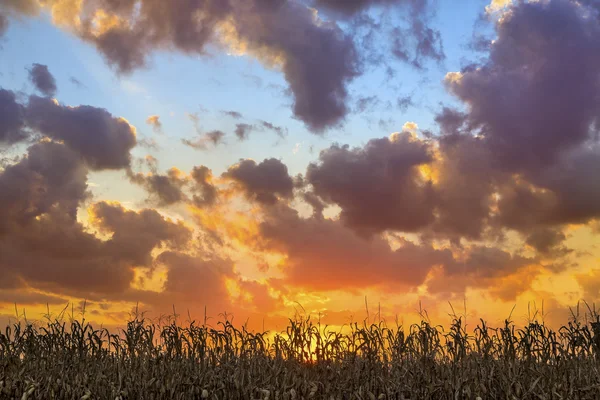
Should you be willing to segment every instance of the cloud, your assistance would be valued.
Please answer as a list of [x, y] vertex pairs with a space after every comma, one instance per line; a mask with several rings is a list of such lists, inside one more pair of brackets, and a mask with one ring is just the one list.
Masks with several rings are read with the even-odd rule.
[[229, 111], [222, 111], [222, 115], [223, 114], [230, 117], [234, 119], [240, 119], [244, 116], [242, 114], [236, 111], [231, 111], [231, 110]]
[[246, 159], [231, 167], [223, 174], [223, 177], [231, 180], [245, 195], [249, 199], [267, 205], [272, 205], [276, 203], [279, 198], [291, 199], [293, 196], [294, 183], [291, 177], [289, 176], [287, 167], [279, 160], [272, 158], [257, 164], [254, 160]]
[[161, 133], [162, 131], [162, 124], [160, 120], [160, 116], [156, 115], [151, 115], [146, 119], [146, 123], [151, 126], [156, 133]]
[[392, 54], [398, 59], [409, 64], [418, 69], [425, 69], [425, 60], [433, 60], [440, 63], [446, 59], [440, 32], [428, 26], [425, 18], [421, 6], [414, 6], [411, 12], [411, 23], [409, 28], [405, 29], [397, 27], [393, 29], [391, 33], [392, 47]]
[[77, 220], [77, 211], [81, 203], [90, 197], [87, 191], [87, 169], [76, 152], [64, 145], [50, 142], [41, 142], [31, 146], [26, 156], [17, 163], [6, 167], [0, 174], [0, 272], [12, 288], [27, 286], [59, 293], [64, 289], [72, 292], [121, 290], [128, 286], [128, 278], [134, 274], [104, 251], [102, 242], [86, 231]]
[[327, 202], [337, 204], [341, 209], [340, 219], [349, 226], [366, 233], [381, 232], [386, 230], [407, 231], [417, 231], [433, 221], [434, 197], [431, 183], [420, 174], [419, 167], [427, 164], [432, 161], [432, 149], [430, 143], [418, 139], [408, 132], [394, 134], [391, 138], [372, 139], [362, 148], [351, 149], [347, 146], [334, 145], [321, 152], [318, 163], [309, 164], [305, 178], [312, 186], [315, 194]]
[[366, 110], [370, 111], [375, 107], [381, 103], [377, 96], [368, 96], [364, 97], [360, 97], [357, 101], [356, 108], [356, 112], [360, 113], [364, 113]]
[[531, 233], [526, 239], [526, 243], [533, 248], [540, 254], [556, 257], [572, 251], [564, 246], [561, 246], [566, 239], [566, 235], [562, 232], [560, 230], [547, 228], [539, 228]]
[[[491, 155], [489, 150], [480, 139], [467, 135], [448, 134], [439, 140], [439, 152], [437, 162], [431, 167], [435, 174], [435, 186], [437, 209], [437, 218], [432, 230], [441, 233], [445, 236], [479, 239], [489, 223], [492, 215], [491, 207], [495, 204], [493, 195], [499, 182], [503, 175], [497, 173], [490, 164]], [[442, 131], [454, 131], [455, 115], [450, 113], [444, 112], [441, 117], [443, 121]]]
[[25, 124], [25, 110], [23, 106], [17, 102], [15, 94], [11, 91], [5, 90], [0, 88], [0, 145], [5, 144], [9, 145], [22, 140], [28, 136], [24, 130]]
[[264, 121], [260, 121], [260, 126], [264, 128], [272, 131], [276, 133], [278, 136], [282, 138], [286, 136], [288, 131], [286, 130], [288, 129], [278, 126], [277, 126], [272, 123], [262, 120]]
[[585, 17], [585, 8], [571, 1], [541, 1], [537, 2], [518, 2], [496, 25], [497, 38], [491, 46], [488, 59], [481, 65], [470, 67], [458, 74], [448, 75], [446, 82], [450, 91], [469, 106], [468, 122], [471, 127], [478, 129], [492, 148], [497, 163], [514, 171], [520, 171], [546, 167], [556, 161], [561, 153], [580, 145], [591, 138], [591, 126], [599, 119], [599, 89], [597, 83], [600, 76], [600, 27], [596, 20]]
[[280, 206], [271, 209], [260, 226], [260, 241], [258, 245], [270, 251], [275, 251], [286, 255], [284, 271], [286, 284], [316, 291], [363, 289], [370, 286], [380, 286], [395, 290], [399, 288], [413, 288], [423, 283], [428, 273], [434, 266], [454, 263], [452, 253], [448, 250], [437, 250], [427, 245], [418, 245], [406, 241], [396, 250], [392, 250], [388, 242], [378, 236], [366, 240], [337, 221], [315, 217], [305, 219], [300, 217], [296, 211], [288, 207]]
[[342, 0], [315, 0], [315, 4], [318, 6], [323, 6], [336, 11], [340, 12], [344, 14], [351, 15], [370, 7], [378, 5], [389, 6], [395, 4], [410, 2], [412, 0]]
[[157, 206], [162, 207], [172, 205], [186, 200], [187, 198], [183, 190], [190, 180], [178, 169], [174, 167], [168, 170], [166, 174], [161, 174], [156, 171], [156, 168], [152, 168], [153, 170], [150, 174], [136, 173], [128, 171], [128, 176], [133, 183], [143, 186], [149, 194], [149, 201]]
[[69, 79], [69, 81], [77, 87], [80, 88], [84, 88], [86, 87], [81, 81], [76, 78], [72, 76]]
[[91, 297], [108, 295], [121, 296], [129, 289], [134, 277], [134, 267], [151, 267], [154, 249], [185, 249], [191, 238], [191, 231], [181, 223], [176, 223], [166, 219], [154, 210], [142, 210], [138, 212], [126, 210], [119, 204], [102, 202], [93, 204], [88, 211], [91, 227], [99, 230], [106, 239], [101, 239], [77, 220], [77, 214], [82, 205], [90, 200], [87, 182], [88, 169], [79, 154], [66, 145], [48, 141], [42, 141], [29, 147], [27, 154], [18, 161], [0, 171], [0, 273], [4, 278], [1, 285], [5, 289], [16, 289], [25, 287], [55, 294]]
[[61, 297], [32, 291], [18, 290], [0, 290], [0, 303], [11, 304], [17, 304], [18, 306], [31, 305], [33, 306], [41, 304], [54, 305], [60, 304], [64, 305], [68, 303], [68, 299]]
[[27, 224], [37, 217], [54, 210], [75, 219], [78, 206], [82, 201], [88, 198], [87, 187], [87, 168], [81, 162], [78, 154], [61, 144], [50, 142], [42, 142], [30, 146], [26, 155], [16, 163], [8, 166], [0, 171], [0, 235], [11, 230], [14, 224]]
[[33, 16], [38, 15], [40, 7], [38, 0], [4, 0], [2, 6], [9, 12], [16, 12], [22, 14]]
[[160, 147], [154, 138], [143, 138], [137, 140], [137, 146], [144, 148], [146, 148], [152, 150], [158, 150], [161, 148]]
[[250, 125], [245, 123], [241, 123], [236, 125], [235, 133], [239, 140], [242, 141], [247, 139], [250, 132], [257, 128], [253, 125]]
[[178, 223], [166, 219], [153, 209], [145, 209], [138, 212], [127, 210], [119, 204], [113, 204], [105, 202], [94, 203], [90, 210], [92, 223], [103, 233], [112, 235], [110, 239], [105, 243], [106, 252], [121, 260], [125, 260], [137, 266], [149, 266], [152, 261], [152, 250], [162, 245], [166, 246], [171, 249], [184, 249], [191, 238], [192, 232], [180, 222]]
[[[396, 26], [388, 33], [391, 40], [391, 53], [398, 59], [420, 69], [424, 69], [425, 60], [433, 60], [439, 63], [446, 59], [440, 32], [429, 26], [432, 1], [423, 0], [316, 0], [316, 5], [335, 12], [339, 15], [348, 17], [355, 16], [355, 23], [359, 26], [366, 26], [371, 29], [365, 38], [375, 37], [373, 31], [383, 31], [386, 21], [382, 18], [377, 23], [360, 13], [374, 6], [379, 6], [385, 9], [387, 15], [394, 9], [401, 9], [408, 14], [408, 27], [404, 28]], [[375, 54], [371, 57], [380, 61], [388, 55], [379, 56]]]
[[131, 160], [130, 151], [136, 144], [136, 137], [135, 128], [122, 118], [116, 118], [104, 109], [87, 106], [70, 107], [61, 105], [52, 99], [30, 96], [26, 111], [26, 118], [28, 126], [42, 134], [56, 140], [62, 140], [70, 147], [80, 153], [90, 167], [95, 170], [124, 168], [129, 166]]
[[197, 166], [192, 169], [191, 176], [195, 184], [194, 191], [196, 192], [193, 196], [193, 203], [198, 207], [212, 206], [217, 201], [218, 191], [212, 182], [213, 178], [212, 171], [208, 168], [204, 166]]
[[57, 90], [56, 82], [54, 77], [49, 71], [48, 66], [34, 63], [29, 71], [29, 79], [34, 85], [37, 90], [46, 96], [50, 97], [55, 95]]
[[157, 263], [167, 266], [168, 270], [167, 277], [164, 287], [164, 291], [157, 300], [163, 303], [170, 301], [169, 307], [173, 304], [179, 304], [183, 306], [197, 305], [206, 306], [221, 313], [229, 302], [229, 295], [226, 284], [227, 278], [234, 279], [235, 275], [233, 269], [233, 265], [230, 261], [219, 259], [208, 259], [175, 252], [164, 252], [157, 259]]
[[216, 130], [205, 133], [198, 138], [194, 140], [182, 139], [182, 143], [187, 146], [197, 150], [208, 150], [210, 143], [215, 147], [224, 142], [225, 133], [219, 130]]

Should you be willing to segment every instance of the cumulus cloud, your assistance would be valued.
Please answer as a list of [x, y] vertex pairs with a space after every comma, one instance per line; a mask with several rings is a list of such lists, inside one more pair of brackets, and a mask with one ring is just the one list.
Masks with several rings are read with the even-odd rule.
[[556, 161], [560, 153], [579, 145], [590, 139], [592, 126], [599, 118], [599, 91], [598, 86], [600, 59], [600, 26], [597, 21], [586, 17], [584, 8], [574, 2], [560, 1], [518, 2], [497, 24], [497, 37], [490, 49], [489, 57], [483, 64], [447, 77], [447, 85], [450, 91], [469, 106], [468, 121], [471, 126], [478, 128], [494, 150], [496, 161], [506, 168], [518, 171], [534, 168], [542, 168]]
[[107, 239], [101, 239], [81, 224], [77, 219], [78, 210], [91, 198], [87, 188], [88, 167], [78, 153], [65, 145], [48, 141], [42, 141], [31, 146], [25, 156], [16, 163], [8, 166], [0, 172], [0, 272], [3, 276], [1, 288], [8, 289], [28, 288], [56, 293], [69, 294], [88, 297], [108, 295], [119, 296], [128, 290], [134, 278], [134, 267], [150, 267], [153, 259], [152, 252], [156, 249], [184, 249], [191, 238], [191, 231], [182, 224], [167, 220], [154, 210], [130, 211], [117, 204], [103, 202], [92, 205], [89, 211], [91, 226], [99, 230]]
[[61, 144], [49, 142], [42, 142], [33, 145], [29, 148], [27, 154], [17, 163], [9, 165], [0, 172], [0, 218], [0, 233], [10, 230], [13, 224], [26, 224], [38, 217], [53, 210], [59, 211], [74, 220], [79, 203], [88, 198], [87, 187], [87, 168], [81, 162], [78, 154]]
[[[478, 138], [468, 135], [448, 134], [439, 140], [439, 154], [437, 162], [433, 167], [436, 173], [435, 193], [436, 191], [437, 219], [433, 229], [445, 236], [456, 237], [479, 238], [489, 223], [492, 215], [491, 208], [494, 204], [493, 194], [497, 186], [496, 178], [500, 178], [490, 165], [489, 160], [491, 156], [489, 149]], [[454, 130], [454, 115], [443, 112], [444, 123], [443, 130]]]
[[198, 207], [212, 206], [217, 201], [218, 191], [212, 182], [213, 178], [212, 171], [208, 168], [204, 166], [197, 166], [192, 169], [191, 176], [194, 182], [194, 188], [193, 203]]
[[148, 174], [128, 172], [129, 177], [132, 182], [142, 186], [146, 189], [149, 194], [149, 201], [157, 206], [169, 206], [183, 201], [187, 199], [183, 189], [189, 182], [187, 177], [178, 169], [174, 167], [169, 169], [166, 174], [160, 174], [153, 166], [152, 172]]
[[347, 146], [334, 145], [321, 152], [318, 163], [309, 164], [305, 179], [312, 185], [315, 194], [327, 202], [337, 204], [341, 209], [341, 218], [347, 225], [364, 232], [381, 232], [386, 230], [409, 231], [417, 231], [433, 221], [434, 197], [431, 183], [419, 172], [419, 167], [432, 161], [432, 151], [430, 143], [418, 139], [407, 131], [393, 135], [389, 138], [372, 139], [362, 148], [351, 149]]
[[95, 170], [108, 169], [118, 169], [128, 167], [131, 160], [130, 151], [136, 144], [136, 135], [135, 128], [122, 118], [116, 118], [104, 109], [88, 106], [69, 107], [61, 105], [52, 99], [30, 96], [26, 111], [26, 118], [28, 126], [42, 134], [56, 140], [62, 140], [70, 147], [80, 153], [90, 167]]
[[291, 199], [293, 196], [294, 183], [288, 172], [287, 166], [277, 159], [271, 158], [257, 164], [254, 160], [246, 159], [231, 167], [222, 176], [233, 181], [234, 185], [240, 189], [248, 199], [267, 205], [272, 205], [276, 203], [279, 198]]
[[11, 91], [5, 90], [0, 88], [0, 145], [5, 144], [9, 144], [9, 145], [24, 139], [27, 135], [24, 130], [25, 124], [25, 108], [17, 102], [15, 94]]
[[149, 266], [152, 261], [151, 251], [155, 248], [164, 245], [171, 249], [184, 249], [191, 238], [191, 230], [184, 226], [181, 222], [177, 223], [166, 219], [155, 210], [147, 209], [138, 212], [127, 210], [119, 204], [113, 204], [105, 202], [100, 202], [93, 205], [90, 210], [93, 224], [103, 232], [111, 235], [110, 239], [105, 243], [106, 251], [122, 260], [126, 260], [137, 266]]
[[29, 70], [29, 79], [34, 85], [37, 90], [46, 96], [55, 96], [57, 89], [56, 82], [54, 76], [50, 72], [47, 66], [45, 65], [34, 63]]
[[558, 229], [544, 228], [539, 228], [532, 232], [526, 239], [526, 243], [533, 248], [539, 253], [545, 255], [558, 256], [571, 251], [561, 244], [566, 240], [566, 235]]
[[[445, 226], [451, 225], [466, 236], [476, 236], [488, 222], [496, 227], [519, 230], [536, 243], [535, 236], [546, 229], [570, 223], [585, 223], [599, 215], [600, 188], [590, 173], [600, 166], [600, 148], [597, 142], [599, 99], [600, 27], [595, 19], [588, 16], [596, 13], [584, 4], [565, 0], [501, 3], [509, 8], [496, 23], [497, 38], [490, 44], [488, 56], [479, 64], [470, 65], [460, 72], [447, 74], [445, 81], [449, 90], [467, 105], [466, 113], [445, 107], [436, 117], [441, 133], [440, 148], [443, 161], [440, 167], [438, 188], [442, 195], [459, 200], [450, 204], [442, 198], [441, 213], [447, 215]], [[470, 218], [465, 218], [461, 206], [470, 213]]]

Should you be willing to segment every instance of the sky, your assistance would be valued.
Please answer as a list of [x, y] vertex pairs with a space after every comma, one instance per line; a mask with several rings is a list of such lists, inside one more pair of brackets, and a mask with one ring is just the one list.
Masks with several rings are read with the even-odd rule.
[[281, 329], [294, 313], [312, 314], [333, 326], [372, 317], [409, 322], [419, 319], [419, 309], [443, 323], [454, 308], [473, 321], [481, 317], [498, 325], [513, 312], [515, 322], [524, 322], [535, 313], [554, 325], [566, 322], [571, 308], [584, 299], [590, 306], [600, 299], [600, 179], [600, 5], [594, 0], [465, 0], [461, 2], [404, 0], [4, 0], [0, 6], [0, 324], [23, 314], [35, 319], [49, 310], [55, 314], [68, 304], [85, 309], [87, 319], [108, 327], [122, 325], [136, 308], [156, 317], [175, 312], [197, 319], [224, 313], [255, 328]]

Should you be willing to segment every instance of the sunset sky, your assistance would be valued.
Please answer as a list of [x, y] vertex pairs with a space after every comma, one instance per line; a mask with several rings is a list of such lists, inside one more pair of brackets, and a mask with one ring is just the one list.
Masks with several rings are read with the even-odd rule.
[[600, 300], [600, 3], [595, 0], [463, 0], [2, 0], [0, 7], [0, 326], [24, 310], [32, 318], [86, 301], [86, 318], [109, 327], [121, 325], [136, 306], [154, 316], [176, 312], [199, 319], [225, 312], [255, 328], [279, 329], [297, 311], [308, 312], [335, 326], [366, 317], [365, 298], [372, 318], [380, 309], [383, 319], [413, 321], [420, 304], [440, 323], [447, 321], [451, 304], [474, 320], [481, 317], [496, 325], [505, 319], [516, 304], [513, 320], [524, 323], [529, 306], [544, 307], [547, 323], [565, 323], [570, 305]]

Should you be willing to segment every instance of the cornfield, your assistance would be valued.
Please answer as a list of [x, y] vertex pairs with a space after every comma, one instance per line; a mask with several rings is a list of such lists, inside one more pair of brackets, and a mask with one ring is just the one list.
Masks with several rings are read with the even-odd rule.
[[82, 318], [47, 318], [43, 324], [16, 322], [0, 333], [0, 399], [267, 399], [271, 400], [330, 399], [600, 399], [600, 319], [594, 311], [582, 319], [576, 314], [556, 332], [535, 319], [519, 328], [508, 318], [501, 327], [492, 328], [481, 319], [475, 328], [467, 330], [463, 317], [453, 316], [448, 329], [432, 324], [425, 313], [422, 322], [405, 328], [396, 323], [392, 328], [382, 321], [353, 323], [343, 331], [331, 329], [305, 315], [292, 318], [286, 330], [278, 333], [255, 333], [226, 319], [213, 325], [191, 321], [182, 324], [175, 316], [155, 323], [140, 315], [134, 315], [121, 332], [112, 333], [105, 329], [96, 329]]

